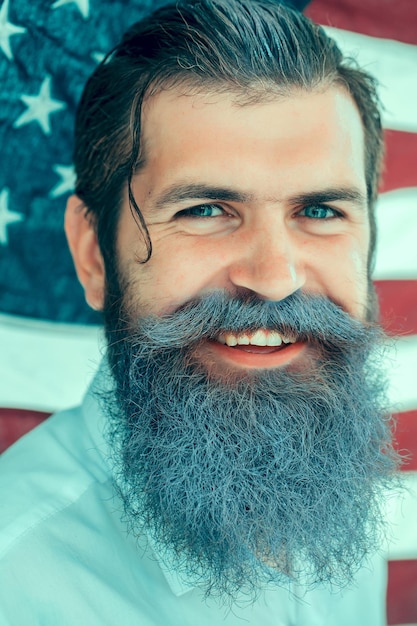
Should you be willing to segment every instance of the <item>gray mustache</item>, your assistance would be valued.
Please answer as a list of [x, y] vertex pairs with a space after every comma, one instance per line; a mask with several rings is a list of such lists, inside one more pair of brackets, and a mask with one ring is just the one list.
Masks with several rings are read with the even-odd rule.
[[206, 296], [188, 302], [169, 315], [161, 316], [150, 316], [139, 321], [132, 339], [148, 349], [179, 348], [205, 340], [215, 339], [223, 332], [253, 332], [260, 328], [276, 331], [284, 335], [294, 335], [301, 341], [311, 341], [340, 347], [365, 344], [369, 345], [370, 335], [376, 340], [383, 332], [374, 324], [356, 320], [324, 296], [307, 294], [297, 291], [281, 301], [275, 302], [265, 301], [255, 297], [245, 298], [233, 297], [222, 291], [217, 291]]

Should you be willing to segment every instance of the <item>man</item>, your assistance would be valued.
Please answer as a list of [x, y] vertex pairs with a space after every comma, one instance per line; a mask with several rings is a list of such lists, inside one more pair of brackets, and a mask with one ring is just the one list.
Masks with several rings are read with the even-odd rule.
[[211, 624], [380, 625], [384, 623], [384, 572], [377, 552], [381, 531], [383, 489], [389, 485], [396, 467], [378, 357], [382, 334], [375, 323], [376, 307], [370, 277], [375, 241], [374, 211], [382, 149], [380, 124], [373, 79], [344, 60], [334, 42], [295, 10], [271, 0], [184, 0], [159, 10], [134, 26], [91, 77], [82, 97], [77, 116], [75, 158], [78, 186], [66, 209], [66, 233], [88, 304], [104, 313], [108, 355], [81, 407], [55, 416], [8, 452], [2, 460], [1, 624]]

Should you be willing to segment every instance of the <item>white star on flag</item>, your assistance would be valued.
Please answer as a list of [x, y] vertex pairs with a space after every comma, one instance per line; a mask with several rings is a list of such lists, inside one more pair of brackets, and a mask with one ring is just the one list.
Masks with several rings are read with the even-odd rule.
[[9, 0], [4, 0], [4, 2], [0, 9], [0, 47], [8, 59], [9, 60], [13, 60], [13, 55], [10, 44], [10, 37], [19, 34], [24, 34], [27, 30], [26, 28], [15, 25], [8, 21], [9, 4]]
[[28, 95], [22, 95], [21, 99], [28, 108], [19, 117], [13, 124], [13, 128], [18, 128], [34, 121], [38, 122], [41, 128], [47, 136], [51, 133], [50, 121], [49, 117], [51, 113], [64, 109], [68, 106], [63, 102], [51, 98], [51, 76], [46, 76], [42, 84], [38, 95], [34, 96]]
[[98, 51], [91, 53], [91, 58], [98, 64], [102, 62], [106, 55], [102, 52]]
[[55, 9], [68, 4], [75, 3], [84, 19], [87, 19], [89, 16], [89, 0], [57, 0], [50, 8]]
[[73, 166], [56, 165], [52, 167], [54, 171], [62, 180], [56, 184], [50, 192], [49, 197], [56, 198], [74, 190], [76, 179], [75, 171]]
[[0, 193], [0, 244], [4, 245], [8, 245], [8, 236], [7, 229], [8, 225], [22, 221], [24, 219], [24, 215], [20, 213], [13, 211], [9, 210], [9, 198], [10, 192], [8, 188], [4, 188]]

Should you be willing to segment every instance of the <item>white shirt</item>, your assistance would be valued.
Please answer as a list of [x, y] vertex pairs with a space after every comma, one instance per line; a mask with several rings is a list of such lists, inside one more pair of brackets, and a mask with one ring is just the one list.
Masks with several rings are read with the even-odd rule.
[[162, 562], [154, 545], [152, 550], [145, 538], [137, 539], [128, 534], [121, 518], [122, 505], [114, 493], [109, 466], [106, 461], [106, 445], [102, 433], [104, 418], [91, 387], [81, 407], [59, 413], [21, 439], [0, 458], [0, 626], [218, 626], [383, 626], [385, 622], [385, 602], [386, 570], [384, 560], [378, 557], [358, 574], [355, 587], [336, 594], [321, 587], [305, 594], [300, 588], [269, 588], [252, 606], [244, 596], [231, 611], [216, 600], [205, 600], [200, 589], [178, 579], [175, 572]]

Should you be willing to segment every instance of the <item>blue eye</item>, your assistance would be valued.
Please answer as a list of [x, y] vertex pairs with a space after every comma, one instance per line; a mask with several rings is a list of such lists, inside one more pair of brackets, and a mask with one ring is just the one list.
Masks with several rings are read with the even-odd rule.
[[204, 218], [217, 217], [225, 214], [224, 210], [220, 207], [214, 204], [197, 205], [181, 211], [178, 214], [179, 217], [200, 217]]
[[331, 218], [340, 217], [339, 213], [333, 209], [324, 205], [309, 205], [302, 209], [299, 214], [303, 217], [314, 219], [327, 219]]

